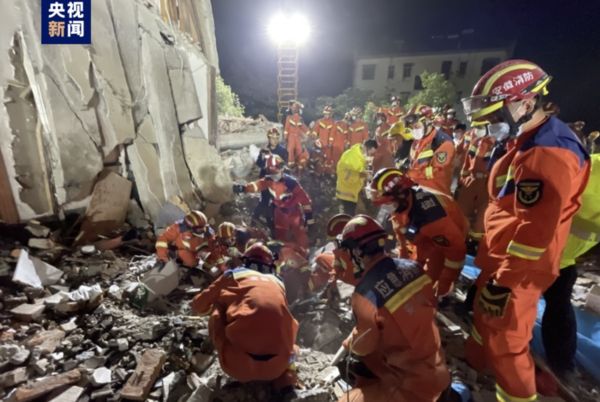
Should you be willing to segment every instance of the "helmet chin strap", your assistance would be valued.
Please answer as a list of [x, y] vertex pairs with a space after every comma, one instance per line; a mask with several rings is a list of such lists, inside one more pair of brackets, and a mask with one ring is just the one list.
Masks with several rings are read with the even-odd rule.
[[534, 111], [527, 113], [522, 116], [516, 121], [515, 121], [506, 104], [501, 108], [502, 117], [507, 124], [509, 125], [510, 131], [509, 130], [510, 137], [516, 136], [519, 132], [520, 127], [532, 119]]

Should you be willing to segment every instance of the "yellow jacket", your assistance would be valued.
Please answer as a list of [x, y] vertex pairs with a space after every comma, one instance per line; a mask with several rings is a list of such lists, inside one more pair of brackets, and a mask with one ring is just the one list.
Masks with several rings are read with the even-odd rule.
[[600, 154], [593, 154], [591, 157], [591, 172], [589, 180], [581, 200], [582, 206], [573, 219], [573, 221], [570, 234], [563, 252], [560, 264], [560, 268], [564, 268], [575, 264], [575, 260], [596, 245], [600, 239]]
[[367, 170], [367, 162], [362, 150], [362, 144], [356, 144], [343, 153], [337, 165], [336, 172], [337, 176], [336, 193], [336, 198], [345, 201], [357, 202], [359, 194], [365, 183], [365, 178], [361, 175]]

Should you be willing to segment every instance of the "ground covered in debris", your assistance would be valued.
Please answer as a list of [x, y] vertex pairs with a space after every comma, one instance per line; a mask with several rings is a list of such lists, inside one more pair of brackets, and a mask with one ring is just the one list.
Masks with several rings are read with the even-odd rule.
[[[155, 401], [277, 401], [269, 386], [261, 383], [241, 384], [222, 373], [209, 338], [206, 319], [192, 316], [188, 303], [207, 283], [207, 277], [199, 272], [166, 269], [155, 278], [152, 230], [124, 230], [121, 235], [90, 246], [66, 247], [60, 245], [59, 236], [69, 232], [63, 227], [49, 228], [31, 221], [25, 229], [21, 226], [3, 227], [0, 242], [0, 398], [17, 401], [41, 400], [66, 401], [115, 401], [123, 399]], [[353, 289], [339, 283], [340, 298], [334, 302], [312, 299], [293, 305], [292, 310], [300, 325], [298, 340], [301, 349], [297, 364], [301, 388], [295, 401], [316, 402], [334, 401], [342, 395], [346, 385], [337, 368], [331, 366], [334, 355], [354, 324], [348, 301]], [[460, 307], [469, 283], [461, 282], [452, 296], [441, 305], [438, 320], [453, 379], [469, 386], [475, 402], [495, 400], [493, 380], [470, 369], [464, 360], [463, 344], [470, 318]], [[307, 174], [300, 178], [313, 198], [317, 222], [324, 222], [336, 212], [336, 205], [332, 203], [334, 186], [331, 179], [311, 177]], [[574, 292], [574, 304], [589, 304], [599, 279], [598, 257], [595, 253], [581, 264], [582, 271]], [[576, 383], [563, 390], [567, 400], [594, 401], [599, 399], [598, 385], [584, 373], [580, 373]], [[221, 218], [247, 224], [257, 197], [245, 196], [221, 207]], [[322, 224], [315, 227], [310, 235], [315, 246], [322, 245], [324, 236]], [[157, 284], [150, 293], [138, 284], [150, 280]], [[541, 398], [548, 401], [561, 398]]]

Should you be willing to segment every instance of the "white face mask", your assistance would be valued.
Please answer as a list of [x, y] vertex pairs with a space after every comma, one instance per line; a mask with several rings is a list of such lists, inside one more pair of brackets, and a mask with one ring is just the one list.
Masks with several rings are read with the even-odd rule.
[[378, 119], [376, 123], [378, 124], [376, 125], [382, 125], [383, 124], [383, 120], [382, 119]]
[[487, 132], [486, 127], [478, 127], [475, 131], [475, 135], [477, 138], [481, 138], [485, 136], [486, 136]]
[[510, 132], [510, 127], [508, 123], [504, 122], [498, 122], [500, 123], [489, 124], [487, 127], [489, 134], [495, 138], [499, 141], [506, 139], [509, 136]]
[[415, 128], [411, 130], [412, 136], [413, 136], [415, 140], [419, 140], [423, 138], [425, 133], [425, 128], [423, 127], [419, 127], [421, 128]]

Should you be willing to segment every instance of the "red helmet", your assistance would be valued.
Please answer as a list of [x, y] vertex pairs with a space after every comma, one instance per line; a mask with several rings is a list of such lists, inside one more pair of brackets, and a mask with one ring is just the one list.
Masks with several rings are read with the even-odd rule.
[[265, 164], [266, 169], [267, 173], [271, 174], [275, 174], [281, 172], [285, 165], [285, 162], [279, 155], [275, 154], [271, 154], [266, 157]]
[[264, 267], [270, 267], [272, 268], [274, 260], [273, 254], [269, 248], [265, 246], [263, 242], [257, 242], [248, 247], [243, 254], [243, 258], [246, 265], [250, 268], [255, 269], [254, 265], [258, 265], [258, 270], [264, 273]]
[[433, 110], [430, 106], [426, 105], [419, 105], [412, 107], [404, 118], [404, 122], [407, 127], [419, 121], [427, 121], [431, 120], [434, 114]]
[[547, 94], [547, 86], [552, 78], [536, 64], [526, 60], [509, 60], [497, 65], [481, 77], [473, 89], [471, 96], [462, 100], [465, 113], [472, 121], [482, 120], [486, 117], [499, 110], [507, 103], [532, 98], [541, 93]]
[[235, 237], [236, 226], [233, 223], [229, 222], [223, 222], [218, 226], [217, 231], [217, 237], [220, 239], [226, 240]]
[[327, 224], [327, 236], [331, 238], [335, 238], [342, 233], [344, 226], [353, 218], [349, 215], [345, 214], [337, 214], [330, 219]]
[[369, 186], [372, 204], [377, 205], [387, 204], [396, 200], [400, 193], [414, 186], [415, 184], [408, 176], [402, 173], [399, 169], [391, 168], [384, 168], [376, 172]]
[[199, 235], [204, 234], [208, 222], [207, 218], [204, 213], [194, 210], [185, 216], [184, 221], [186, 225], [190, 228], [193, 233]]
[[364, 250], [372, 247], [373, 243], [379, 247], [383, 247], [387, 234], [381, 225], [374, 219], [366, 215], [357, 215], [346, 224], [342, 233], [341, 247], [351, 249], [358, 248]]
[[267, 135], [268, 138], [275, 138], [279, 139], [281, 136], [281, 135], [278, 129], [274, 127], [272, 127], [272, 128], [268, 130]]

